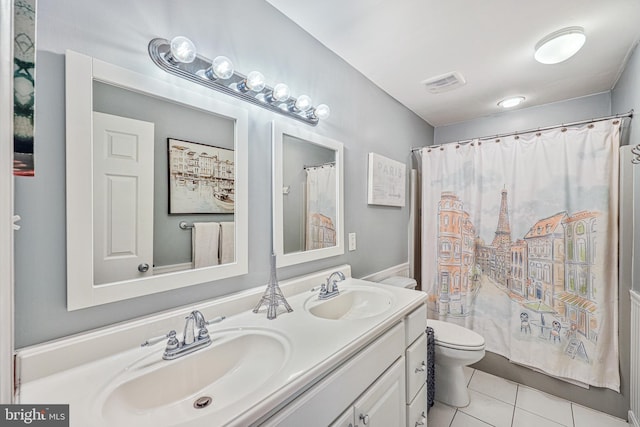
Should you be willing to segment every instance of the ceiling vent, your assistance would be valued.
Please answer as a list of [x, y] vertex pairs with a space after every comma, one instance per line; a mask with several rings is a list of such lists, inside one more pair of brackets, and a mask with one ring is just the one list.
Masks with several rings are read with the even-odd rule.
[[429, 92], [436, 94], [446, 92], [460, 87], [466, 84], [466, 81], [462, 75], [462, 74], [456, 71], [431, 78], [423, 81], [422, 84], [424, 84]]

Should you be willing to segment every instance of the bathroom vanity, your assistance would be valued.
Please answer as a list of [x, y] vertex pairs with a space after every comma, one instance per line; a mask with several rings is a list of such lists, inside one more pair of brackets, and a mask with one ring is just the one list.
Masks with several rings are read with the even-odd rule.
[[[260, 287], [222, 298], [20, 350], [17, 355], [17, 379], [16, 400], [20, 403], [69, 404], [71, 426], [198, 426], [202, 425], [231, 426], [354, 426], [358, 425], [415, 426], [426, 425], [426, 294], [409, 290], [351, 278], [349, 265], [282, 282], [281, 288], [293, 310], [269, 321], [263, 311], [255, 315], [252, 310], [264, 290]], [[149, 338], [166, 335], [172, 328], [181, 332], [187, 314], [197, 309], [208, 320], [224, 314], [225, 320], [208, 327], [212, 345], [172, 360], [163, 360], [166, 339], [145, 348], [139, 345]], [[320, 301], [316, 287], [337, 269], [348, 278], [338, 283], [340, 295]]]

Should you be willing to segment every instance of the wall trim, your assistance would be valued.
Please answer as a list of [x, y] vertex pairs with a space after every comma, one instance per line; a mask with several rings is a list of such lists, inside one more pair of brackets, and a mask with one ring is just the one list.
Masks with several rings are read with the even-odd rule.
[[0, 403], [5, 404], [13, 403], [14, 368], [14, 291], [13, 268], [13, 0], [0, 0], [0, 77], [0, 134], [0, 194], [9, 196], [0, 198]]
[[636, 427], [640, 427], [640, 423], [634, 413], [630, 410], [628, 414], [628, 420], [631, 426]]
[[366, 280], [375, 282], [379, 282], [389, 277], [393, 276], [397, 276], [410, 277], [410, 262], [399, 264], [377, 272], [368, 275], [361, 278], [362, 280]]

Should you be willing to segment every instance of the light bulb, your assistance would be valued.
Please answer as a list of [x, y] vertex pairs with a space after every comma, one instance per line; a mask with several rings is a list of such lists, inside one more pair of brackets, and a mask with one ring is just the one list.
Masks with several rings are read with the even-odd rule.
[[554, 64], [562, 62], [568, 59], [577, 53], [582, 47], [586, 40], [583, 28], [579, 27], [570, 27], [555, 32], [542, 39], [535, 47], [535, 59], [542, 64]]
[[310, 109], [312, 105], [312, 101], [310, 97], [306, 95], [302, 95], [297, 98], [294, 105], [296, 109], [302, 112], [304, 112]]
[[289, 88], [286, 84], [282, 83], [278, 83], [280, 84], [276, 84], [272, 91], [271, 98], [275, 101], [279, 102], [283, 102], [289, 99], [290, 95], [290, 90]]
[[251, 91], [259, 92], [263, 90], [265, 86], [265, 78], [263, 74], [258, 71], [251, 71], [247, 76], [243, 83], [240, 85]]
[[[212, 62], [208, 76], [211, 78], [214, 76], [219, 79], [228, 79], [233, 75], [234, 71], [233, 63], [225, 56], [217, 56]], [[212, 72], [213, 76], [210, 75]]]
[[525, 99], [525, 98], [521, 96], [519, 96], [515, 97], [507, 98], [499, 102], [498, 105], [503, 108], [511, 108], [516, 106], [522, 103]]
[[196, 49], [194, 44], [191, 40], [186, 37], [182, 36], [177, 36], [172, 39], [170, 43], [170, 53], [167, 59], [171, 62], [176, 62], [189, 63], [193, 62], [196, 57]]
[[316, 107], [314, 111], [314, 115], [319, 119], [323, 120], [328, 118], [330, 114], [330, 109], [328, 105], [325, 104], [321, 104]]

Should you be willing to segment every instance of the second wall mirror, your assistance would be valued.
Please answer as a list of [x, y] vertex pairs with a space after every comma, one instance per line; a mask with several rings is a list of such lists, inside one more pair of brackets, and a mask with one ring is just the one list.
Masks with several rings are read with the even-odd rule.
[[273, 157], [273, 240], [277, 266], [282, 267], [343, 254], [344, 250], [343, 173], [343, 144], [330, 138], [313, 133], [299, 127], [276, 121], [272, 123]]

